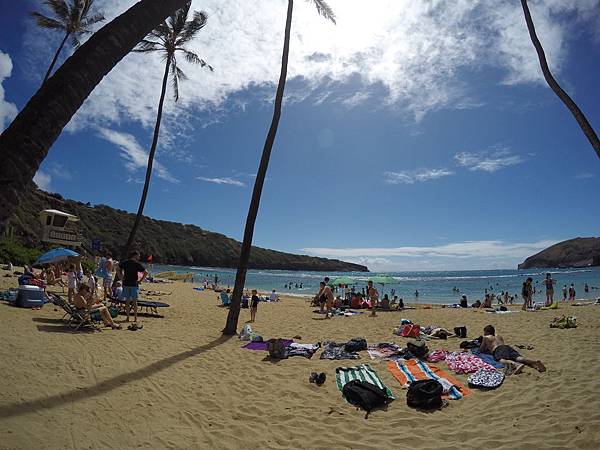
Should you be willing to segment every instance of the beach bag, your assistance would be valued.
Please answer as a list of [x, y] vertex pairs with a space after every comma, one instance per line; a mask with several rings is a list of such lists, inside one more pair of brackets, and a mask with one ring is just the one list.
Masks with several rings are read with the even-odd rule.
[[435, 380], [428, 379], [426, 380], [418, 380], [411, 383], [407, 392], [407, 405], [410, 407], [427, 410], [438, 409], [443, 406], [442, 396], [443, 390], [442, 384]]
[[402, 330], [401, 328], [400, 336], [405, 337], [409, 337], [416, 338], [420, 337], [420, 327], [419, 325], [411, 324], [405, 324], [407, 325], [403, 325]]
[[254, 333], [250, 325], [249, 324], [245, 324], [242, 331], [239, 336], [240, 340], [245, 341], [249, 341], [251, 340]]
[[407, 343], [407, 350], [411, 353], [418, 358], [423, 358], [428, 354], [429, 350], [424, 340], [412, 340]]
[[344, 349], [345, 351], [350, 353], [359, 351], [368, 349], [367, 348], [367, 343], [365, 339], [363, 338], [353, 338], [344, 345]]
[[277, 359], [282, 359], [287, 358], [285, 345], [283, 339], [270, 339], [267, 343], [267, 350], [270, 358]]
[[373, 384], [358, 380], [352, 380], [344, 385], [342, 392], [346, 400], [353, 405], [366, 411], [367, 413], [366, 418], [373, 409], [384, 407], [394, 399], [389, 397], [386, 391]]
[[467, 328], [463, 326], [461, 327], [455, 327], [454, 330], [454, 334], [458, 337], [463, 338], [463, 339], [467, 337]]
[[469, 387], [473, 388], [482, 389], [495, 389], [502, 385], [505, 378], [504, 374], [500, 372], [496, 371], [492, 371], [484, 369], [479, 369], [478, 371], [470, 375], [467, 379]]

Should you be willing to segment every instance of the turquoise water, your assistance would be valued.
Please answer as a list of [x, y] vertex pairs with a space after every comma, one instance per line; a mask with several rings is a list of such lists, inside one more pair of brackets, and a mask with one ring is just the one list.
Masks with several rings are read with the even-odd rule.
[[[390, 293], [393, 288], [397, 295], [409, 302], [432, 303], [450, 303], [457, 302], [462, 294], [466, 294], [470, 302], [483, 297], [485, 288], [496, 294], [507, 290], [512, 294], [520, 295], [522, 282], [529, 276], [533, 278], [536, 291], [541, 291], [543, 279], [548, 270], [556, 281], [555, 298], [562, 298], [561, 288], [565, 284], [574, 284], [578, 299], [595, 299], [600, 297], [600, 267], [572, 269], [487, 270], [481, 271], [392, 272], [387, 274], [396, 279], [397, 283], [378, 287], [380, 293]], [[248, 272], [245, 286], [265, 291], [275, 289], [279, 292], [296, 295], [311, 296], [318, 290], [319, 283], [326, 275], [333, 279], [339, 276], [346, 276], [357, 281], [356, 287], [359, 292], [365, 285], [371, 274], [356, 272], [349, 273], [265, 270], [253, 270]], [[219, 279], [219, 285], [233, 288], [236, 270], [194, 267], [155, 265], [150, 268], [152, 273], [171, 271], [195, 274], [194, 282], [200, 285], [206, 278], [211, 284], [216, 274]], [[543, 292], [535, 296], [535, 300], [540, 301], [546, 298]], [[589, 293], [584, 292], [584, 283], [589, 284]], [[414, 295], [416, 290], [420, 291], [418, 299]], [[461, 292], [453, 292], [454, 286]]]

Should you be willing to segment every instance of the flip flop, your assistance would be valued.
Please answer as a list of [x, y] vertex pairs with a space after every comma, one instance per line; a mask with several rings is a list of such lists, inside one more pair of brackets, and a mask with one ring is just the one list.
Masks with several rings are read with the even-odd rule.
[[318, 385], [322, 385], [326, 380], [326, 374], [323, 372], [322, 372], [316, 377], [315, 382]]
[[315, 383], [318, 377], [318, 374], [316, 372], [312, 372], [309, 377], [309, 382], [311, 383]]

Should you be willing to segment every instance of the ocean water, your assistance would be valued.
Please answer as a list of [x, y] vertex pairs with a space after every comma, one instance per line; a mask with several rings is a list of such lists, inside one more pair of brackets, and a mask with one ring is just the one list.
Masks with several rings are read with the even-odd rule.
[[[395, 279], [396, 283], [383, 286], [376, 284], [381, 296], [385, 293], [391, 294], [393, 288], [398, 296], [408, 302], [431, 303], [451, 303], [458, 302], [462, 294], [467, 294], [469, 303], [482, 298], [486, 289], [497, 294], [507, 290], [512, 295], [516, 294], [520, 297], [522, 283], [529, 276], [533, 277], [537, 293], [535, 297], [536, 302], [546, 299], [542, 283], [546, 273], [550, 272], [556, 281], [555, 298], [562, 299], [561, 286], [574, 284], [578, 299], [593, 299], [600, 298], [600, 267], [575, 269], [552, 269], [457, 271], [437, 271], [397, 272], [385, 273]], [[365, 287], [371, 273], [352, 272], [348, 273], [299, 271], [261, 270], [252, 270], [247, 273], [246, 287], [266, 291], [274, 289], [280, 293], [304, 296], [312, 296], [318, 291], [319, 283], [326, 275], [333, 279], [339, 276], [348, 277], [356, 281], [355, 288], [360, 291]], [[211, 284], [217, 274], [220, 286], [233, 288], [235, 277], [235, 269], [225, 269], [160, 265], [154, 265], [149, 268], [152, 274], [167, 271], [174, 271], [182, 273], [194, 273], [194, 283], [201, 284], [206, 278]], [[590, 292], [584, 292], [584, 286], [587, 282]], [[453, 291], [454, 286], [460, 290], [459, 294]], [[418, 299], [414, 293], [418, 290], [419, 294]]]

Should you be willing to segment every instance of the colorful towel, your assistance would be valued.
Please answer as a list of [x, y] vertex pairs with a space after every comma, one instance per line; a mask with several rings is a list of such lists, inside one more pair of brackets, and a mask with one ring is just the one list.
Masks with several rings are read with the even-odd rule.
[[373, 384], [386, 391], [386, 392], [390, 398], [395, 399], [391, 391], [381, 380], [375, 371], [367, 364], [363, 364], [352, 367], [340, 367], [336, 368], [336, 381], [338, 389], [342, 392], [345, 384], [353, 380], [359, 380]]
[[398, 359], [403, 358], [404, 353], [401, 347], [393, 343], [380, 343], [378, 344], [373, 344], [368, 346], [367, 351], [371, 358], [372, 359], [378, 359], [394, 360]]
[[[263, 342], [251, 342], [241, 347], [242, 348], [250, 350], [256, 350], [267, 351], [267, 342], [265, 341]], [[286, 347], [290, 345], [293, 341], [294, 340], [284, 339], [283, 342]]]
[[478, 349], [471, 349], [472, 353], [480, 358], [485, 362], [489, 364], [495, 368], [500, 369], [504, 368], [504, 364], [503, 364], [499, 362], [494, 359], [493, 355], [485, 353], [483, 353]]
[[481, 358], [469, 352], [453, 352], [446, 355], [446, 362], [449, 369], [456, 373], [461, 374], [472, 373], [476, 372], [480, 369], [494, 371], [496, 368], [486, 362]]
[[411, 360], [403, 362], [397, 361], [392, 362], [388, 362], [388, 369], [392, 374], [403, 386], [418, 380], [432, 379], [441, 383], [444, 388], [444, 397], [453, 400], [457, 400], [471, 393], [471, 391], [450, 375], [435, 366], [426, 363], [420, 360]]

